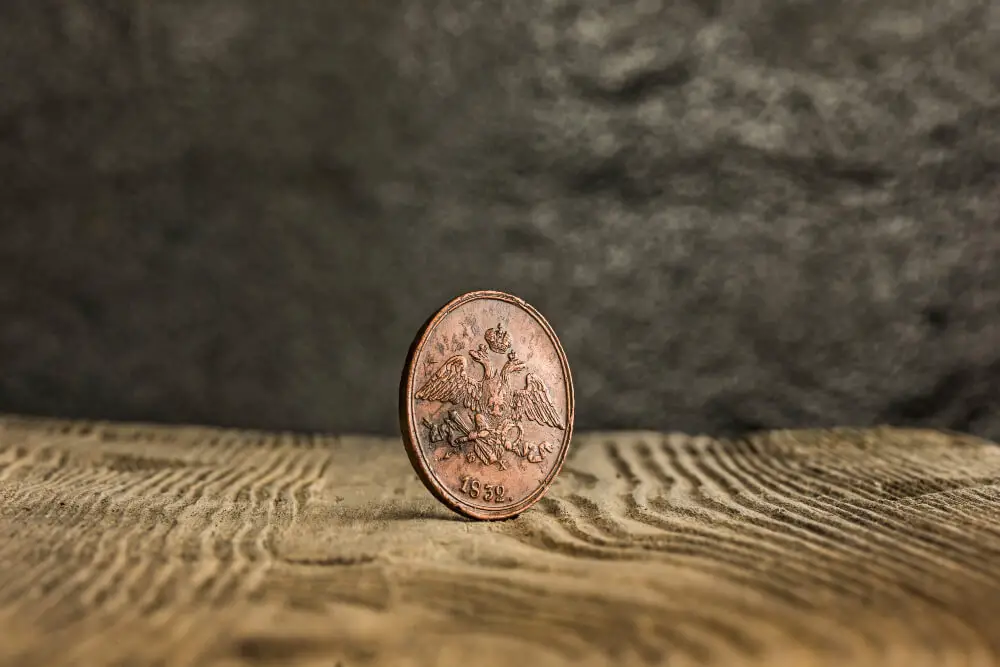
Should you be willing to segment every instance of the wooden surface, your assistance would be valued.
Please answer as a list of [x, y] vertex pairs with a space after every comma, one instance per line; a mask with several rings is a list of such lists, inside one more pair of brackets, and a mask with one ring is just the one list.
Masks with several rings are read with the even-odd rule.
[[493, 524], [464, 521], [437, 504], [417, 480], [398, 442], [368, 438], [308, 438], [216, 430], [50, 422], [8, 418], [0, 423], [0, 664], [21, 666], [180, 665], [503, 665], [514, 667], [545, 665], [1000, 665], [1000, 447], [974, 439], [929, 432], [884, 430], [781, 432], [730, 442], [642, 433], [578, 436], [564, 471], [544, 501], [515, 520]]

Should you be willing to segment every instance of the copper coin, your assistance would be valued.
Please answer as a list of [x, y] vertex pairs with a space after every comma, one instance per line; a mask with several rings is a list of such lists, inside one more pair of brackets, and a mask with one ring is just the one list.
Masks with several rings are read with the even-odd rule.
[[476, 291], [459, 296], [442, 307], [420, 330], [408, 354], [400, 388], [400, 422], [404, 445], [417, 474], [434, 496], [454, 511], [475, 519], [502, 519], [515, 516], [540, 500], [560, 470], [571, 439], [574, 414], [574, 397], [569, 365], [557, 336], [539, 312], [519, 298], [497, 291]]

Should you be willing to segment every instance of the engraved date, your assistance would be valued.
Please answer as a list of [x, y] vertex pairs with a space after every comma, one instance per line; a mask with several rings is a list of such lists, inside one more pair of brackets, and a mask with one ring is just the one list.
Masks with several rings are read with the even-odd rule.
[[469, 476], [463, 476], [460, 491], [472, 498], [481, 498], [486, 501], [499, 503], [509, 500], [505, 496], [505, 489], [503, 485], [494, 485], [486, 483], [482, 483], [479, 479]]

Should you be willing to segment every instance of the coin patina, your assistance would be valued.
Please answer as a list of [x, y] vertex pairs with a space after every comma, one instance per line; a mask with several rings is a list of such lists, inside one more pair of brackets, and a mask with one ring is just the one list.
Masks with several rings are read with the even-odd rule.
[[440, 308], [418, 332], [405, 364], [400, 388], [400, 422], [404, 445], [418, 476], [437, 499], [455, 511], [470, 518], [488, 520], [515, 517], [540, 499], [559, 472], [571, 441], [574, 412], [574, 395], [569, 365], [559, 340], [549, 324], [536, 309], [515, 296], [495, 291], [475, 291], [459, 296]]

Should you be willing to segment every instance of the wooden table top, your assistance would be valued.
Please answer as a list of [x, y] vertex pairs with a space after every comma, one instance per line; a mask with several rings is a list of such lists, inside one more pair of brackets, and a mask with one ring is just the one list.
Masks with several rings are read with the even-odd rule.
[[885, 429], [774, 432], [731, 441], [651, 433], [577, 435], [565, 468], [545, 499], [515, 520], [493, 523], [464, 521], [435, 502], [417, 479], [398, 440], [366, 437], [312, 437], [211, 429], [48, 421], [7, 417], [0, 427], [0, 665], [31, 667], [127, 665], [467, 666], [626, 665], [1000, 665], [1000, 447], [974, 438], [934, 432]]

